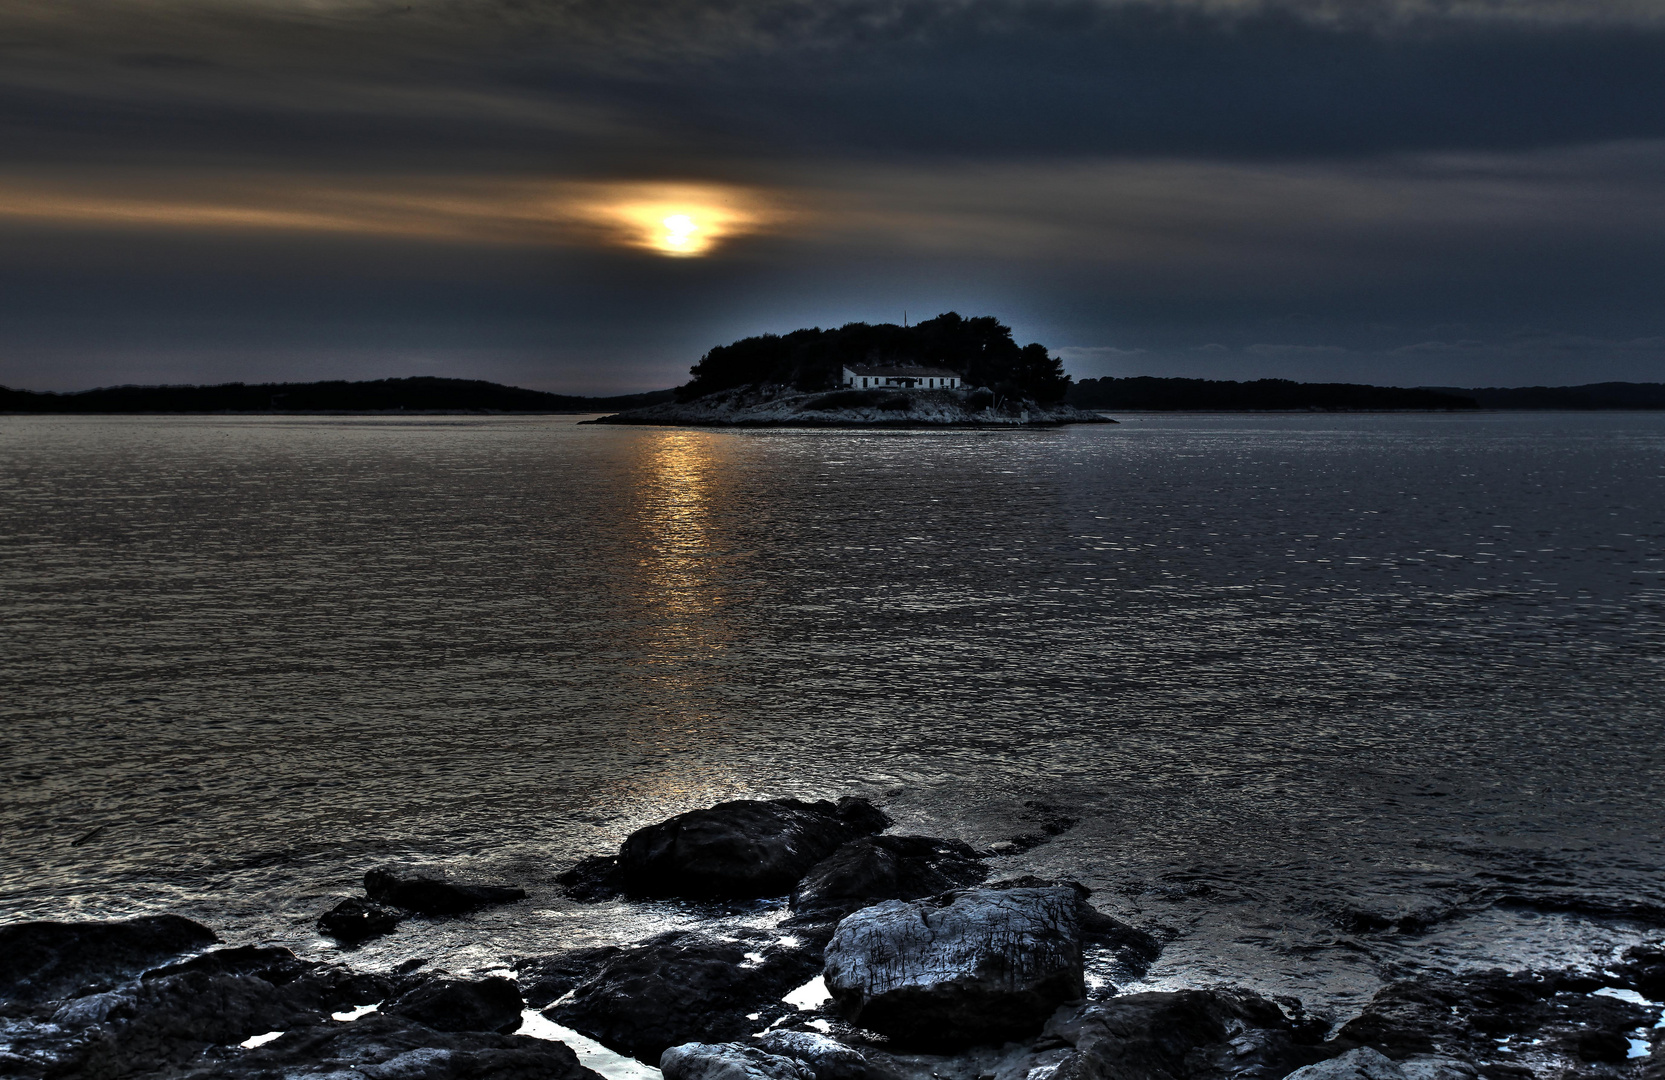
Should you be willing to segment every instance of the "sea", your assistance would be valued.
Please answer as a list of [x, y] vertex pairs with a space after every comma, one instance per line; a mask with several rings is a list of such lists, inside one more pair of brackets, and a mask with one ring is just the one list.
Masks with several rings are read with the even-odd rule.
[[[1602, 966], [1624, 947], [1665, 934], [1665, 413], [1126, 415], [1113, 425], [1006, 431], [703, 430], [580, 425], [578, 417], [0, 416], [0, 921], [113, 918], [173, 911], [204, 922], [229, 943], [271, 943], [376, 971], [416, 959], [457, 973], [500, 970], [516, 958], [639, 939], [668, 928], [771, 927], [785, 901], [723, 906], [567, 900], [553, 879], [581, 857], [612, 852], [634, 828], [730, 798], [867, 796], [907, 831], [989, 844], [1031, 834], [1048, 842], [990, 859], [995, 875], [1078, 879], [1103, 911], [1162, 936], [1166, 951], [1145, 973], [1095, 960], [1098, 990], [1234, 985], [1292, 997], [1340, 1023], [1388, 981], [1431, 971]], [[383, 864], [526, 887], [531, 899], [458, 920], [418, 921], [349, 953], [318, 933], [314, 920]]]

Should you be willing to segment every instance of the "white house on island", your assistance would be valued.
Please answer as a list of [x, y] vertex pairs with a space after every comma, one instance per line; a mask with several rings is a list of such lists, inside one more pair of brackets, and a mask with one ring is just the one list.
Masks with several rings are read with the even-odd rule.
[[842, 384], [849, 389], [884, 387], [914, 389], [951, 389], [960, 387], [962, 379], [958, 373], [941, 367], [909, 366], [844, 365], [842, 369]]

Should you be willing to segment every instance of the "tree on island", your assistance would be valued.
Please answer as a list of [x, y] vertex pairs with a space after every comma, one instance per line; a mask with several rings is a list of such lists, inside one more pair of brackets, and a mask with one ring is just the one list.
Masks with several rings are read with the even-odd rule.
[[831, 331], [815, 328], [751, 337], [711, 349], [690, 371], [692, 379], [677, 391], [679, 400], [687, 401], [719, 391], [753, 385], [784, 385], [808, 392], [836, 389], [844, 365], [931, 365], [955, 370], [969, 387], [986, 387], [1000, 398], [1027, 398], [1043, 404], [1061, 401], [1073, 383], [1060, 362], [1039, 342], [1018, 347], [1009, 328], [991, 316], [965, 318], [951, 311], [915, 325], [850, 323]]

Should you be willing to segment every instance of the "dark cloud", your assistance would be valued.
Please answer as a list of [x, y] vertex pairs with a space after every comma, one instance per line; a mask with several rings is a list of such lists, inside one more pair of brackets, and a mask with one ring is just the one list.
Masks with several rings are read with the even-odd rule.
[[1263, 157], [1535, 146], [1665, 136], [1665, 25], [1548, 18], [1540, 5], [1499, 6], [1492, 18], [1458, 18], [1382, 5], [1360, 5], [1342, 22], [1303, 7], [1014, 0], [937, 0], [892, 4], [660, 4], [629, 1], [611, 5], [425, 5], [411, 17], [353, 6], [304, 20], [255, 3], [197, 7], [189, 19], [73, 24], [67, 15], [8, 42], [0, 125], [27, 150], [67, 153], [88, 138], [103, 152], [267, 155], [407, 163], [418, 154], [462, 164], [637, 169], [656, 156], [683, 171], [786, 156], [1187, 154]]

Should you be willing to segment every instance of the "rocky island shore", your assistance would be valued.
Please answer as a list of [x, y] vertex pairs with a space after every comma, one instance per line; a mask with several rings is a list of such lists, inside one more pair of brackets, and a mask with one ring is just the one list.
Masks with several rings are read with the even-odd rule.
[[631, 833], [616, 854], [584, 859], [557, 879], [578, 902], [730, 904], [786, 897], [789, 910], [770, 930], [670, 932], [639, 941], [506, 958], [503, 969], [457, 977], [416, 960], [386, 972], [355, 971], [347, 961], [353, 944], [384, 933], [421, 933], [421, 920], [467, 918], [470, 912], [526, 898], [515, 885], [454, 882], [377, 867], [365, 873], [364, 892], [321, 914], [318, 927], [346, 950], [333, 962], [305, 960], [280, 947], [224, 946], [211, 929], [174, 914], [106, 922], [31, 922], [0, 926], [0, 1076], [145, 1080], [327, 1077], [381, 1080], [598, 1080], [562, 1040], [583, 1037], [662, 1071], [667, 1080], [1588, 1080], [1664, 1080], [1665, 948], [1634, 946], [1594, 970], [1453, 973], [1388, 984], [1357, 1017], [1310, 1015], [1299, 1000], [1225, 986], [1127, 994], [1086, 974], [1092, 956], [1135, 978], [1161, 955], [1163, 934], [1103, 915], [1075, 881], [991, 877], [990, 856], [1047, 842], [1047, 835], [1017, 837], [984, 851], [953, 839], [889, 834], [890, 818], [862, 798], [833, 801], [743, 800], [692, 811]]
[[1057, 359], [1039, 342], [1018, 347], [1009, 328], [990, 315], [968, 318], [949, 312], [915, 325], [849, 323], [833, 330], [803, 329], [784, 335], [765, 334], [711, 349], [690, 370], [691, 380], [675, 392], [675, 400], [651, 404], [587, 423], [760, 427], [1048, 427], [1066, 424], [1113, 422], [1095, 412], [1074, 407], [1064, 400], [1073, 382]]
[[922, 390], [850, 389], [821, 392], [804, 392], [781, 386], [750, 386], [721, 391], [689, 401], [670, 401], [582, 422], [587, 424], [662, 425], [726, 427], [998, 428], [1011, 427], [1053, 427], [1067, 424], [1114, 423], [1113, 419], [1060, 402], [1044, 405], [1028, 399], [999, 399], [987, 390]]

